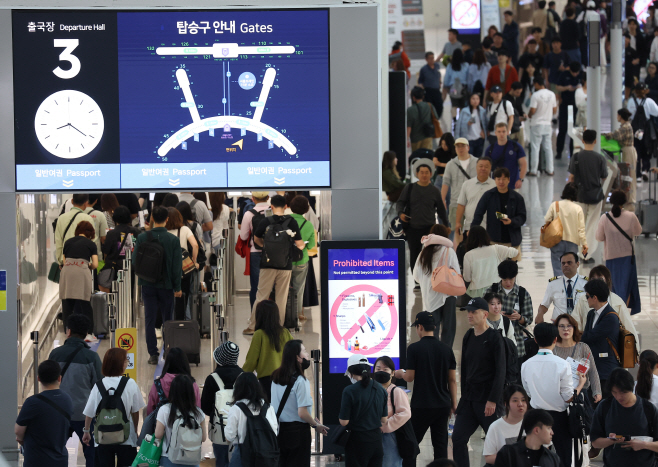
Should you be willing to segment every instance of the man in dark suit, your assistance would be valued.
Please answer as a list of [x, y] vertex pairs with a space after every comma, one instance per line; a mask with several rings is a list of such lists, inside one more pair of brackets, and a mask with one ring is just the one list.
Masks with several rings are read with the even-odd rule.
[[585, 343], [590, 347], [600, 379], [604, 400], [611, 395], [607, 387], [606, 382], [612, 371], [620, 366], [616, 356], [620, 325], [619, 319], [614, 310], [608, 303], [609, 289], [604, 280], [591, 280], [584, 285], [588, 305], [590, 309], [581, 341]]

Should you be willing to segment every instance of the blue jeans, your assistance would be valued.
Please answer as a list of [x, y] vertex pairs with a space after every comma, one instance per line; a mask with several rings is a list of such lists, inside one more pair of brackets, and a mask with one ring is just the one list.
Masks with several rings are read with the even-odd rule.
[[240, 452], [241, 444], [240, 446], [239, 444], [234, 446], [232, 456], [229, 465], [229, 467], [242, 467], [241, 457]]
[[[83, 443], [81, 443], [86, 462], [86, 467], [94, 467], [95, 455], [95, 450], [94, 445], [93, 434], [95, 419], [93, 419], [91, 423], [90, 431], [92, 435], [92, 440], [88, 446]], [[85, 420], [81, 420], [79, 421], [70, 421], [70, 427], [72, 431], [74, 431], [81, 441], [84, 434], [83, 429], [85, 425]]]
[[216, 467], [228, 467], [229, 465], [228, 457], [229, 445], [221, 445], [213, 443], [213, 451], [215, 456], [216, 462]]
[[384, 455], [382, 465], [382, 467], [402, 467], [402, 459], [399, 454], [397, 444], [395, 433], [383, 433], [382, 438], [383, 447]]
[[160, 354], [157, 347], [157, 339], [155, 333], [155, 323], [157, 313], [161, 313], [163, 323], [171, 319], [173, 313], [174, 301], [174, 291], [170, 289], [163, 289], [144, 285], [142, 288], [142, 295], [144, 303], [145, 317], [145, 335], [148, 352], [151, 356]]
[[253, 309], [257, 294], [259, 281], [260, 271], [261, 252], [256, 253], [252, 252], [250, 254], [250, 291], [249, 295], [250, 301], [250, 309]]
[[[172, 462], [167, 458], [169, 457], [162, 456], [160, 459], [160, 466], [163, 467], [188, 467], [188, 464], [180, 464]], [[196, 464], [196, 465], [192, 467], [199, 467], [199, 464]]]

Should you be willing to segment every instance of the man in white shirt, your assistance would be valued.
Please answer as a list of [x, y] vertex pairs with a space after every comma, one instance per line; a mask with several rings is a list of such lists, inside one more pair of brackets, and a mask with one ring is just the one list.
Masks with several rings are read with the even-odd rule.
[[488, 133], [487, 138], [490, 144], [494, 144], [497, 139], [495, 133], [495, 128], [498, 123], [503, 123], [507, 124], [508, 134], [510, 134], [514, 119], [514, 108], [511, 102], [507, 100], [503, 100], [503, 91], [501, 86], [496, 85], [491, 88], [490, 93], [493, 101], [487, 106], [488, 125], [487, 129]]
[[530, 130], [530, 167], [529, 176], [536, 176], [538, 168], [540, 153], [540, 146], [543, 151], [546, 163], [546, 171], [548, 175], [553, 175], [554, 171], [554, 161], [551, 138], [552, 130], [551, 123], [552, 119], [557, 112], [557, 102], [555, 94], [551, 91], [545, 88], [545, 83], [543, 77], [536, 77], [534, 83], [535, 92], [532, 95], [530, 102], [530, 108], [528, 113]]
[[[457, 156], [449, 161], [446, 166], [443, 177], [443, 184], [441, 190], [442, 199], [445, 205], [448, 190], [451, 189], [451, 196], [449, 210], [449, 220], [451, 228], [455, 228], [456, 224], [458, 204], [458, 200], [461, 193], [462, 185], [468, 180], [473, 179], [476, 175], [476, 167], [478, 159], [469, 153], [469, 142], [466, 138], [460, 137], [455, 142], [455, 149]], [[460, 232], [454, 232], [454, 242], [455, 247], [461, 242], [462, 236]]]
[[563, 275], [554, 277], [550, 279], [545, 295], [539, 307], [536, 322], [539, 323], [544, 322], [544, 316], [552, 303], [554, 305], [550, 321], [554, 322], [558, 316], [565, 313], [570, 314], [573, 312], [576, 302], [580, 297], [585, 295], [584, 285], [588, 281], [587, 277], [578, 274], [579, 261], [577, 253], [567, 252], [562, 255], [560, 259], [562, 271]]
[[[480, 199], [485, 192], [496, 187], [495, 181], [490, 176], [492, 165], [492, 160], [488, 157], [483, 157], [477, 160], [476, 169], [476, 178], [472, 178], [464, 182], [460, 191], [457, 204], [455, 230], [459, 233], [462, 234], [470, 229], [474, 214]], [[481, 224], [486, 225], [486, 213]]]
[[[530, 398], [530, 403], [533, 409], [545, 409], [554, 419], [553, 429], [554, 433], [553, 442], [556, 452], [560, 458], [562, 467], [570, 467], [572, 460], [572, 438], [570, 434], [569, 423], [567, 411], [568, 405], [574, 395], [571, 365], [565, 360], [553, 354], [558, 339], [558, 330], [555, 325], [548, 323], [538, 323], [534, 329], [535, 340], [539, 347], [538, 354], [523, 363], [521, 370], [521, 381]], [[586, 376], [579, 372], [579, 385], [574, 391], [580, 393], [586, 381]]]

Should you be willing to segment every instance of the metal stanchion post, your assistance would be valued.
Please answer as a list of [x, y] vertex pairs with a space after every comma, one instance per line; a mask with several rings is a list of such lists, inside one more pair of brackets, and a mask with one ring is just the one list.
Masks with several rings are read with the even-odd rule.
[[236, 216], [235, 212], [231, 212], [229, 218], [229, 241], [227, 247], [225, 244], [225, 255], [227, 259], [228, 266], [226, 272], [228, 282], [226, 292], [228, 305], [232, 306], [234, 303], [235, 286], [234, 273], [234, 256], [232, 253], [235, 243], [235, 228]]
[[610, 99], [611, 123], [612, 131], [618, 130], [620, 124], [616, 118], [617, 112], [622, 106], [622, 99], [624, 90], [623, 81], [624, 68], [622, 63], [624, 59], [624, 41], [622, 28], [622, 24], [625, 14], [624, 8], [625, 4], [620, 0], [613, 0], [611, 10], [610, 35], [610, 54], [611, 58], [610, 63], [610, 77], [612, 93]]
[[109, 312], [109, 321], [111, 337], [111, 348], [115, 347], [116, 336], [117, 322], [117, 282], [116, 280], [111, 283], [111, 293], [108, 294]]
[[117, 328], [124, 328], [124, 308], [123, 285], [123, 277], [124, 273], [123, 269], [117, 269], [116, 292], [116, 297], [117, 319]]
[[[315, 418], [320, 420], [320, 408], [321, 404], [320, 399], [320, 365], [321, 349], [311, 350], [311, 356], [313, 360], [314, 364], [315, 388]], [[320, 433], [316, 429], [315, 434], [315, 450], [314, 454], [321, 454], [321, 449], [320, 445], [321, 441], [321, 437]]]
[[34, 395], [39, 393], [38, 371], [39, 359], [39, 331], [31, 331], [31, 338], [33, 341], [33, 361]]
[[[587, 87], [588, 91], [587, 108], [587, 123], [588, 129], [596, 130], [599, 137], [601, 133], [601, 99], [603, 98], [601, 94], [601, 84], [600, 35], [601, 27], [599, 13], [586, 16], [587, 26], [588, 53], [587, 70]], [[601, 152], [600, 138], [597, 138], [594, 151]]]

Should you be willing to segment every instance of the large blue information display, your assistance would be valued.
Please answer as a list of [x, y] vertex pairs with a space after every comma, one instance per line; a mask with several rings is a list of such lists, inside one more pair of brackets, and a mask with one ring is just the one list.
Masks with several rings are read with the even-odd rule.
[[131, 189], [330, 187], [329, 53], [328, 10], [312, 10], [182, 11], [161, 12], [13, 11], [13, 31], [16, 173], [16, 189], [21, 190]]

